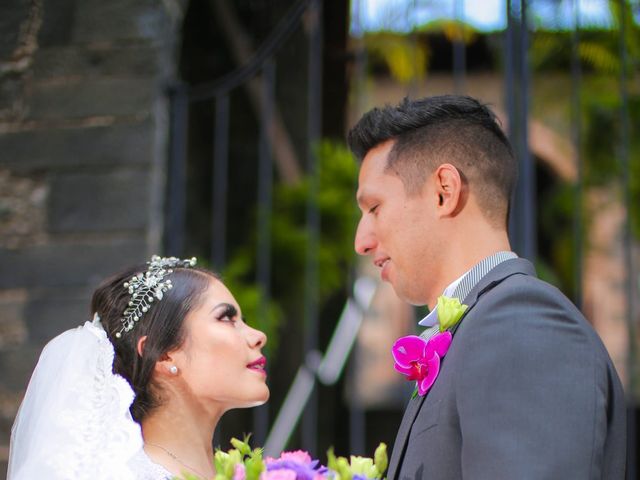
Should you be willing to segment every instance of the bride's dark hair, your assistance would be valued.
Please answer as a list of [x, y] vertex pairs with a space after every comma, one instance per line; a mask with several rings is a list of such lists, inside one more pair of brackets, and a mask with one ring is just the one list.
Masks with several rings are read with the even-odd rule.
[[[177, 267], [166, 278], [170, 279], [174, 287], [165, 292], [162, 300], [154, 302], [130, 332], [123, 332], [121, 338], [116, 338], [115, 334], [122, 328], [121, 319], [132, 296], [123, 285], [133, 276], [147, 270], [147, 265], [137, 265], [107, 279], [94, 292], [91, 304], [92, 313], [98, 314], [110, 340], [114, 346], [115, 354], [113, 365], [114, 373], [121, 375], [129, 382], [135, 393], [135, 399], [130, 409], [134, 419], [139, 422], [154, 408], [161, 403], [159, 387], [151, 381], [155, 365], [163, 354], [181, 346], [185, 339], [184, 318], [199, 304], [201, 295], [208, 287], [212, 279], [218, 278], [214, 273], [200, 268], [191, 268]], [[139, 339], [147, 335], [142, 356], [138, 352], [137, 347]]]

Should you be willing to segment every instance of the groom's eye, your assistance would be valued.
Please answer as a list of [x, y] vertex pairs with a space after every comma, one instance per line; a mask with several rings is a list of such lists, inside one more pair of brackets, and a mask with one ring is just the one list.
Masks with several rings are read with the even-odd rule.
[[375, 212], [377, 209], [379, 205], [377, 204], [369, 209], [369, 213], [375, 213]]

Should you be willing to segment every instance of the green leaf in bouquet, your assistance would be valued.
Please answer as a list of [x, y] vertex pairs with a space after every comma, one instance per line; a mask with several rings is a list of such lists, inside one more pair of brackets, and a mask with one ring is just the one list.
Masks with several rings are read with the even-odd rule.
[[257, 447], [259, 448], [255, 448], [250, 455], [252, 457], [259, 457], [261, 460], [264, 452], [264, 448]]
[[217, 473], [216, 480], [221, 480], [219, 477], [225, 478], [224, 473], [227, 465], [230, 461], [230, 455], [224, 451], [217, 449], [214, 455], [214, 465]]
[[337, 468], [336, 470], [340, 477], [340, 480], [352, 480], [352, 474], [349, 462], [345, 457], [337, 457]]
[[216, 480], [228, 479], [232, 479], [234, 474], [235, 465], [242, 462], [242, 456], [238, 449], [232, 449], [227, 452], [218, 449], [214, 455], [214, 465], [217, 473]]
[[327, 467], [331, 470], [335, 472], [337, 472], [337, 459], [335, 455], [333, 447], [331, 447], [327, 452]]
[[385, 443], [381, 442], [375, 451], [374, 456], [374, 463], [380, 475], [381, 478], [384, 474], [388, 466], [388, 460], [387, 447]]
[[183, 472], [182, 477], [174, 477], [174, 480], [176, 479], [179, 480], [204, 480], [199, 477], [195, 475], [191, 474], [187, 472]]
[[352, 455], [350, 458], [350, 470], [353, 475], [361, 475], [368, 478], [378, 478], [380, 474], [374, 464], [373, 459], [367, 457], [355, 456]]
[[235, 466], [237, 463], [241, 463], [242, 461], [243, 456], [238, 449], [232, 449], [230, 450], [229, 451], [230, 459], [232, 463], [232, 466]]
[[232, 438], [230, 441], [234, 448], [239, 451], [242, 457], [251, 453], [251, 448], [248, 443], [251, 435], [246, 435], [244, 441], [242, 441], [236, 438]]
[[261, 456], [252, 456], [245, 461], [245, 470], [246, 480], [258, 480], [261, 474], [266, 468], [264, 463]]

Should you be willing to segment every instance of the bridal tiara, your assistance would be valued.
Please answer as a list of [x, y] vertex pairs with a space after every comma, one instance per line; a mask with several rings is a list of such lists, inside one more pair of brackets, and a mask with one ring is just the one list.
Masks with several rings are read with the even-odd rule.
[[173, 287], [171, 280], [164, 278], [173, 272], [173, 268], [188, 268], [196, 266], [196, 258], [186, 259], [181, 259], [174, 257], [161, 257], [155, 254], [148, 263], [147, 271], [139, 273], [123, 284], [131, 296], [129, 303], [123, 314], [121, 321], [122, 327], [115, 333], [115, 337], [119, 339], [125, 333], [133, 329], [135, 325], [149, 309], [154, 300], [162, 300], [165, 293]]

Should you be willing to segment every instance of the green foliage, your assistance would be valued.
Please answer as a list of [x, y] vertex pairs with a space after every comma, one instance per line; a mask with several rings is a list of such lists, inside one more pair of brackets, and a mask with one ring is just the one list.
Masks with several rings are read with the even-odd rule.
[[232, 438], [231, 443], [234, 448], [226, 452], [217, 449], [214, 456], [214, 464], [216, 471], [216, 475], [215, 480], [228, 480], [233, 478], [235, 473], [236, 465], [244, 465], [246, 480], [259, 480], [261, 473], [266, 469], [262, 458], [263, 452], [262, 448], [251, 449], [249, 443], [250, 435], [246, 435], [243, 440]]
[[430, 52], [427, 46], [399, 33], [384, 31], [380, 32], [371, 32], [364, 35], [364, 43], [372, 64], [381, 63], [385, 65], [394, 79], [403, 84], [408, 84], [413, 81], [422, 79], [426, 73]]
[[[285, 315], [292, 321], [300, 319], [305, 288], [305, 268], [310, 239], [306, 221], [306, 214], [310, 191], [310, 179], [306, 177], [295, 185], [278, 184], [274, 186], [273, 208], [271, 220], [271, 251], [272, 269], [271, 300], [267, 299], [264, 292], [255, 284], [255, 273], [257, 241], [255, 232], [247, 237], [246, 243], [236, 246], [222, 276], [229, 289], [233, 292], [250, 324], [264, 331], [269, 338], [268, 347], [273, 351], [277, 351], [277, 333]], [[317, 254], [319, 285], [318, 300], [322, 302], [332, 295], [346, 287], [353, 259], [353, 238], [357, 216], [355, 200], [355, 188], [358, 168], [351, 154], [343, 144], [322, 140], [315, 149], [318, 161], [318, 188], [316, 200], [321, 220], [321, 228]]]
[[417, 31], [429, 33], [443, 33], [448, 40], [452, 42], [461, 42], [467, 45], [473, 42], [476, 38], [478, 34], [477, 30], [471, 25], [461, 21], [453, 19], [440, 19], [426, 23], [420, 27]]
[[[628, 97], [625, 106], [629, 116], [629, 148], [627, 152], [631, 174], [625, 177], [622, 146], [623, 130], [623, 109], [620, 80], [622, 67], [620, 53], [619, 2], [609, 2], [615, 25], [610, 29], [584, 29], [579, 32], [578, 56], [582, 67], [580, 90], [580, 112], [581, 136], [580, 155], [582, 163], [584, 192], [589, 192], [593, 187], [604, 188], [621, 193], [625, 180], [630, 180], [631, 196], [630, 211], [633, 233], [640, 239], [640, 212], [635, 206], [640, 200], [640, 139], [634, 133], [640, 124], [640, 90], [636, 65], [640, 64], [640, 27], [633, 21], [629, 3], [624, 1], [625, 33], [624, 42], [628, 55], [627, 87]], [[585, 223], [594, 213], [586, 211], [588, 205], [575, 205], [575, 185], [559, 184], [540, 198], [539, 214], [546, 258], [538, 264], [540, 275], [562, 288], [567, 294], [575, 290], [574, 267], [576, 234], [573, 223], [580, 212]], [[530, 55], [533, 68], [537, 73], [555, 71], [570, 75], [573, 31], [546, 31], [538, 30], [533, 33]], [[589, 230], [587, 225], [583, 225], [581, 236]], [[588, 249], [588, 238], [581, 240]], [[625, 201], [620, 197], [611, 201]]]
[[439, 19], [420, 26], [413, 35], [409, 35], [388, 31], [367, 32], [363, 38], [364, 46], [368, 54], [369, 65], [375, 68], [383, 66], [395, 80], [402, 84], [406, 84], [423, 79], [427, 72], [431, 55], [431, 50], [427, 36], [419, 34], [428, 34], [441, 33], [451, 42], [460, 41], [467, 45], [473, 42], [477, 36], [477, 31], [469, 24], [453, 19]]
[[[617, 91], [611, 89], [593, 93], [584, 102], [585, 115], [586, 119], [584, 138], [585, 166], [585, 184], [597, 186], [610, 185], [623, 185], [624, 181], [629, 180], [632, 230], [636, 238], [640, 238], [640, 211], [633, 206], [640, 204], [640, 137], [634, 134], [640, 124], [640, 91], [630, 91], [626, 106], [628, 114], [628, 151], [622, 151], [622, 145], [623, 123], [621, 99]], [[623, 154], [627, 156], [629, 172], [628, 179], [625, 173], [625, 165], [623, 161]]]
[[278, 349], [278, 341], [277, 330], [282, 322], [283, 314], [279, 304], [268, 297], [261, 287], [250, 279], [248, 273], [253, 271], [255, 263], [255, 256], [244, 256], [238, 253], [226, 265], [222, 273], [222, 278], [226, 286], [233, 294], [241, 308], [246, 322], [251, 326], [264, 332], [268, 338], [267, 349], [274, 351]]
[[[586, 70], [600, 74], [618, 74], [620, 67], [619, 46], [614, 32], [603, 30], [582, 31], [578, 48], [578, 56]], [[572, 32], [562, 31], [537, 31], [533, 36], [530, 53], [532, 67], [537, 70], [553, 70], [566, 71], [570, 68], [572, 47]]]
[[[601, 75], [619, 75], [621, 67], [620, 44], [620, 2], [610, 0], [609, 4], [615, 28], [609, 29], [593, 28], [583, 29], [579, 32], [578, 55], [586, 71]], [[570, 69], [571, 61], [573, 32], [566, 30], [536, 30], [533, 35], [530, 53], [532, 67], [537, 70], [559, 70], [566, 71]], [[631, 6], [629, 2], [623, 2], [625, 23], [624, 38], [624, 44], [632, 63], [640, 59], [640, 29], [634, 20]]]
[[382, 479], [388, 465], [387, 445], [381, 442], [375, 451], [374, 458], [356, 456], [351, 455], [349, 460], [344, 457], [336, 457], [332, 447], [327, 453], [327, 467], [331, 470], [337, 473], [335, 480], [350, 480], [355, 476], [364, 477], [370, 479]]

